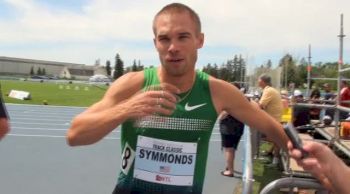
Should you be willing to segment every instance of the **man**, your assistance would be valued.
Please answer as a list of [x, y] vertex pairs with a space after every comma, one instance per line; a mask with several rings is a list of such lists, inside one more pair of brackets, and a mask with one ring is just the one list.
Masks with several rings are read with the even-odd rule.
[[7, 134], [10, 129], [9, 123], [8, 120], [9, 119], [8, 116], [7, 111], [2, 98], [1, 85], [0, 86], [0, 140]]
[[[326, 83], [323, 85], [324, 89], [324, 100], [328, 100], [329, 101], [324, 103], [327, 104], [333, 104], [333, 105], [335, 104], [334, 99], [336, 97], [334, 93], [332, 93], [331, 85], [328, 83]], [[327, 109], [326, 108], [324, 116], [325, 115], [327, 115], [331, 117], [331, 119], [334, 119], [334, 112], [336, 112], [332, 109]]]
[[323, 85], [324, 89], [324, 93], [325, 91], [324, 95], [324, 99], [327, 100], [334, 100], [335, 96], [332, 92], [331, 85], [328, 83], [326, 83]]
[[[297, 106], [293, 106], [293, 126], [297, 127], [300, 126], [305, 125], [310, 123], [310, 119], [309, 108], [305, 107]], [[302, 103], [304, 102], [304, 98], [302, 92], [299, 90], [295, 90], [293, 95], [296, 103]]]
[[304, 150], [308, 152], [308, 157], [304, 159], [301, 158], [301, 152], [298, 150], [293, 148], [292, 144], [289, 141], [288, 145], [289, 151], [290, 156], [294, 158], [298, 163], [302, 167], [307, 171], [311, 173], [328, 189], [333, 193], [340, 194], [350, 194], [350, 188], [348, 184], [350, 179], [350, 168], [340, 159], [333, 153], [331, 149], [321, 143], [309, 141], [305, 141], [303, 147]]
[[283, 108], [281, 96], [280, 94], [275, 88], [271, 87], [271, 79], [272, 78], [267, 75], [264, 74], [259, 77], [258, 83], [259, 87], [263, 89], [263, 92], [259, 102], [260, 107], [264, 110], [270, 115], [277, 121], [279, 122], [281, 121]]
[[166, 6], [156, 15], [153, 22], [154, 44], [158, 52], [161, 65], [157, 68], [152, 68], [139, 72], [134, 72], [124, 75], [113, 83], [101, 100], [73, 119], [71, 127], [68, 131], [67, 136], [68, 144], [72, 146], [91, 144], [97, 142], [121, 124], [122, 163], [117, 185], [113, 193], [201, 193], [204, 181], [209, 139], [218, 113], [225, 111], [229, 114], [268, 135], [281, 146], [286, 146], [287, 139], [279, 124], [262, 111], [256, 110], [240, 92], [240, 91], [229, 83], [213, 78], [202, 72], [195, 71], [198, 50], [203, 46], [204, 40], [199, 17], [193, 10], [182, 4], [174, 3]]
[[[280, 94], [275, 88], [271, 87], [271, 77], [265, 74], [262, 74], [259, 78], [258, 83], [259, 87], [263, 89], [263, 92], [259, 102], [260, 107], [276, 120], [277, 122], [281, 122], [282, 118], [283, 110], [283, 106], [281, 96]], [[274, 144], [273, 145], [267, 154], [269, 155], [273, 155], [272, 164], [272, 166], [276, 166], [278, 164], [279, 158], [279, 151], [280, 149], [278, 145]], [[268, 138], [266, 138], [270, 141], [272, 140]]]
[[0, 94], [0, 140], [4, 137], [9, 130], [8, 115], [4, 104], [3, 101], [1, 94], [1, 91]]
[[[319, 104], [321, 102], [319, 102], [321, 95], [321, 93], [319, 89], [315, 86], [311, 87], [313, 88], [310, 95], [310, 100], [311, 100], [310, 102], [315, 104]], [[310, 119], [313, 120], [320, 120], [320, 115], [321, 109], [319, 108], [311, 108], [309, 109]]]
[[[349, 102], [341, 102], [340, 105], [348, 108], [350, 107], [350, 93], [350, 89], [348, 83], [344, 80], [341, 81], [340, 101], [349, 101]], [[340, 119], [344, 119], [348, 118], [348, 112], [342, 111], [340, 111]]]

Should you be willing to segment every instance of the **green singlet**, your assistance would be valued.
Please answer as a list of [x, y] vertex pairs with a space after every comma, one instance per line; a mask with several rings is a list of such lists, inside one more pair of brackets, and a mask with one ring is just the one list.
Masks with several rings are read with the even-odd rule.
[[[114, 192], [120, 194], [176, 194], [180, 193], [185, 194], [201, 194], [203, 186], [208, 152], [209, 141], [217, 116], [211, 97], [209, 86], [208, 75], [198, 71], [196, 77], [193, 87], [187, 92], [180, 95], [180, 99], [176, 105], [176, 109], [171, 116], [167, 116], [153, 115], [144, 117], [135, 121], [128, 121], [123, 123], [121, 131], [121, 142], [122, 152], [121, 171], [118, 179], [118, 183]], [[144, 69], [144, 78], [143, 89], [160, 84], [157, 74], [157, 68]]]

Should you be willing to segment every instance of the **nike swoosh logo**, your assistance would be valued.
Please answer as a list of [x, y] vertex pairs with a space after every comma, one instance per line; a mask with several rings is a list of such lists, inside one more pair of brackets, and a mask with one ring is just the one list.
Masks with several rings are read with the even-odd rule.
[[199, 108], [207, 104], [205, 103], [201, 104], [192, 106], [189, 106], [188, 103], [186, 103], [185, 108], [186, 111], [191, 111], [195, 109]]

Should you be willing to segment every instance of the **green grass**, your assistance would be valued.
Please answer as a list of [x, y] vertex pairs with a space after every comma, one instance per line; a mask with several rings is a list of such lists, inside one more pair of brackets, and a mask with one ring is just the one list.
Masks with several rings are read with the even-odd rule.
[[[253, 163], [253, 169], [254, 177], [255, 181], [253, 187], [253, 193], [256, 194], [260, 193], [260, 192], [264, 187], [265, 186], [274, 180], [275, 180], [281, 177], [283, 175], [282, 174], [280, 170], [276, 168], [270, 168], [265, 166], [264, 160], [259, 159], [255, 159]], [[264, 143], [260, 148], [261, 151], [269, 149], [271, 145], [266, 143]]]
[[[78, 84], [58, 83], [45, 82], [41, 83], [40, 82], [20, 81], [16, 81], [0, 80], [1, 87], [3, 94], [5, 103], [30, 104], [35, 104], [39, 105], [44, 103], [42, 102], [46, 100], [49, 105], [72, 106], [76, 106], [85, 107], [89, 106], [101, 99], [105, 92], [106, 92], [107, 86], [95, 86], [87, 84]], [[7, 93], [8, 95], [12, 89], [26, 91], [30, 92], [31, 96], [31, 100], [21, 100], [7, 97]]]

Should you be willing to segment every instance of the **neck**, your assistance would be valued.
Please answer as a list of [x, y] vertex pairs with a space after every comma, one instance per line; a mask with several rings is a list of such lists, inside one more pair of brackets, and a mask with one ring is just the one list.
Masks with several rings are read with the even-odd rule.
[[185, 74], [178, 76], [174, 76], [167, 73], [164, 68], [160, 67], [159, 67], [157, 71], [158, 76], [161, 83], [167, 83], [173, 85], [179, 89], [181, 93], [185, 92], [191, 89], [194, 83], [196, 75], [195, 70], [187, 72]]

